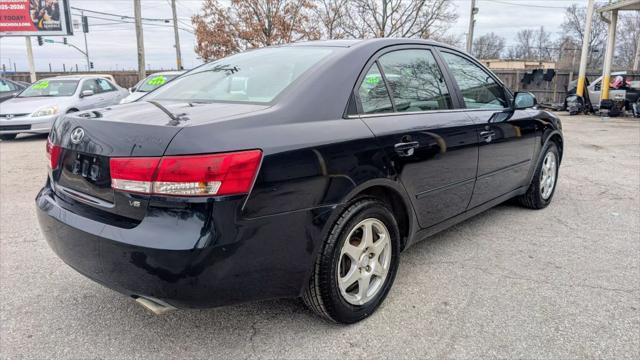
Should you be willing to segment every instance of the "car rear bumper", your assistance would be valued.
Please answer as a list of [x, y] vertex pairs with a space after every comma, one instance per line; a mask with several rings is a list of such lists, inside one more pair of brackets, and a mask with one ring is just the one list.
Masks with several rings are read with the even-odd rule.
[[53, 123], [58, 115], [53, 116], [32, 118], [30, 117], [23, 117], [8, 119], [0, 119], [0, 134], [8, 134], [31, 133], [48, 133], [51, 129]]
[[64, 202], [46, 186], [36, 197], [37, 213], [41, 229], [49, 245], [62, 260], [79, 272], [93, 280], [128, 296], [154, 298], [178, 308], [193, 308], [212, 307], [253, 300], [299, 296], [309, 278], [323, 228], [334, 207], [294, 212], [250, 220], [234, 219], [242, 200], [216, 202], [212, 206], [210, 219], [194, 215], [188, 217], [186, 213], [176, 215], [174, 210], [157, 210], [132, 229], [121, 228], [85, 217], [65, 209]]

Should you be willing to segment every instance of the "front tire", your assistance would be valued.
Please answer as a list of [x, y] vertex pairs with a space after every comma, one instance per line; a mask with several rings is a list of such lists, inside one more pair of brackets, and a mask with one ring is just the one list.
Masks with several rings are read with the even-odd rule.
[[380, 305], [386, 297], [393, 283], [399, 265], [400, 237], [397, 222], [393, 214], [386, 204], [376, 199], [366, 198], [355, 202], [347, 208], [333, 226], [331, 231], [323, 246], [316, 262], [313, 274], [303, 296], [304, 303], [315, 313], [332, 322], [347, 324], [358, 322], [372, 314]]
[[550, 140], [543, 150], [543, 156], [541, 161], [538, 165], [532, 181], [526, 193], [516, 198], [522, 206], [532, 209], [542, 209], [549, 205], [555, 192], [558, 176], [560, 160], [558, 148], [557, 144]]

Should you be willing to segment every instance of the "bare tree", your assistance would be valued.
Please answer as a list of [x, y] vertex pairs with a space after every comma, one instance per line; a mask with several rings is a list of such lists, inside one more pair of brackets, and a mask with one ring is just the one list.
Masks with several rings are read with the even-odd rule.
[[536, 53], [534, 49], [535, 49], [536, 45], [536, 39], [535, 30], [529, 29], [523, 29], [516, 34], [516, 43], [514, 47], [510, 48], [509, 53], [509, 58], [530, 60], [535, 58]]
[[311, 20], [315, 6], [311, 0], [231, 0], [230, 6], [225, 8], [216, 0], [205, 0], [200, 14], [193, 17], [192, 21], [195, 27], [197, 40], [196, 51], [204, 60], [208, 60], [228, 55], [246, 49], [317, 38], [320, 36], [318, 28]]
[[617, 29], [616, 44], [617, 51], [616, 52], [615, 63], [616, 67], [623, 69], [632, 69], [637, 51], [640, 46], [640, 12], [626, 12], [624, 13], [620, 13]]
[[551, 39], [551, 34], [545, 31], [544, 27], [540, 27], [538, 30], [530, 29], [523, 29], [516, 34], [516, 43], [514, 47], [510, 49], [508, 57], [516, 59], [545, 61], [552, 60], [556, 49], [552, 40]]
[[450, 25], [458, 18], [451, 1], [445, 0], [352, 0], [348, 2], [344, 27], [346, 35], [353, 38], [390, 37], [431, 38], [444, 35]]
[[539, 30], [535, 34], [535, 41], [537, 46], [535, 50], [535, 55], [538, 60], [552, 60], [553, 44], [551, 38], [551, 34], [545, 30], [542, 25]]
[[[606, 43], [607, 31], [607, 24], [598, 16], [594, 16], [593, 18], [589, 44], [588, 68], [597, 68], [602, 64], [604, 49]], [[561, 25], [564, 36], [572, 37], [579, 44], [583, 44], [586, 15], [586, 8], [578, 6], [575, 4], [567, 8], [564, 21]]]
[[463, 47], [464, 39], [462, 34], [446, 33], [440, 33], [438, 34], [432, 34], [429, 39], [436, 41], [456, 47]]
[[344, 30], [345, 20], [346, 22], [348, 9], [347, 6], [350, 0], [318, 0], [317, 5], [314, 11], [317, 19], [320, 23], [321, 27], [321, 34], [323, 38], [330, 39], [340, 39], [346, 37]]
[[572, 37], [564, 36], [558, 39], [554, 44], [555, 49], [556, 67], [558, 69], [571, 69], [575, 70], [579, 64], [580, 50], [581, 44], [578, 44], [576, 39]]
[[505, 38], [496, 34], [492, 32], [481, 36], [477, 38], [473, 41], [473, 52], [476, 57], [482, 59], [496, 59], [500, 58], [504, 50], [505, 46]]

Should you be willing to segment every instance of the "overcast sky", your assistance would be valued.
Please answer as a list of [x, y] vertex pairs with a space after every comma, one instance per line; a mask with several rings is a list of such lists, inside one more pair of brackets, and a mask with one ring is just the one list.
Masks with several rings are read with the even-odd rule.
[[[587, 0], [476, 0], [479, 8], [475, 33], [476, 37], [489, 32], [495, 32], [507, 39], [507, 46], [512, 45], [515, 34], [521, 29], [543, 27], [557, 35], [564, 16], [564, 8], [574, 3], [585, 5]], [[133, 24], [113, 24], [111, 21], [91, 18], [88, 39], [90, 57], [97, 70], [132, 69], [137, 66], [135, 30]], [[156, 69], [167, 69], [175, 67], [175, 56], [173, 30], [170, 24], [154, 22], [155, 26], [150, 25], [144, 26], [144, 36], [146, 60], [149, 68]], [[50, 63], [54, 71], [61, 71], [63, 62], [68, 68], [77, 65], [82, 69], [85, 65], [84, 56], [72, 48], [61, 44], [46, 44], [39, 47], [34, 37], [33, 44], [36, 70], [47, 71]], [[192, 33], [190, 17], [198, 12], [203, 0], [177, 0], [180, 26], [186, 30], [180, 30], [180, 40], [184, 66], [190, 68], [201, 64], [194, 51], [195, 37]], [[25, 43], [24, 38], [5, 37], [0, 39], [0, 64], [5, 64], [8, 70], [13, 68], [13, 62], [17, 65], [18, 71], [27, 71]], [[118, 14], [133, 16], [133, 0], [70, 0], [73, 7]], [[169, 0], [142, 0], [142, 16], [146, 18], [171, 18], [171, 9]], [[450, 31], [464, 37], [467, 31], [470, 8], [470, 0], [452, 0], [460, 17]], [[84, 49], [84, 39], [81, 30], [74, 30], [75, 35], [68, 38], [70, 43]], [[78, 14], [78, 10], [73, 10], [72, 14]], [[74, 19], [80, 18], [74, 15]]]

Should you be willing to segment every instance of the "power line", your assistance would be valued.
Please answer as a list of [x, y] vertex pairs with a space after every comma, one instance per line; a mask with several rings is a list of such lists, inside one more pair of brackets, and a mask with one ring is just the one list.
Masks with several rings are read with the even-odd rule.
[[510, 6], [519, 6], [531, 8], [535, 8], [554, 9], [567, 9], [567, 7], [552, 6], [542, 5], [538, 5], [519, 3], [514, 3], [505, 1], [497, 0], [485, 0], [487, 1]]
[[[112, 23], [91, 24], [91, 26], [106, 26], [110, 25], [129, 24], [135, 24], [135, 21], [130, 21], [114, 19], [102, 17], [91, 15], [84, 15], [89, 18], [108, 21], [111, 21]], [[158, 24], [146, 22], [142, 24], [145, 26], [152, 26], [168, 28], [173, 27], [172, 25], [168, 24]], [[181, 27], [178, 28], [181, 30], [192, 34], [196, 34], [192, 29], [188, 29]], [[81, 16], [83, 15], [77, 14], [71, 14], [77, 16]]]
[[[79, 8], [71, 6], [71, 9], [79, 11], [83, 11], [85, 12], [109, 16], [118, 17], [122, 19], [136, 19], [132, 16], [124, 15], [112, 13], [98, 11]], [[172, 19], [157, 18], [140, 18], [145, 21], [149, 21], [170, 22], [171, 20]]]

